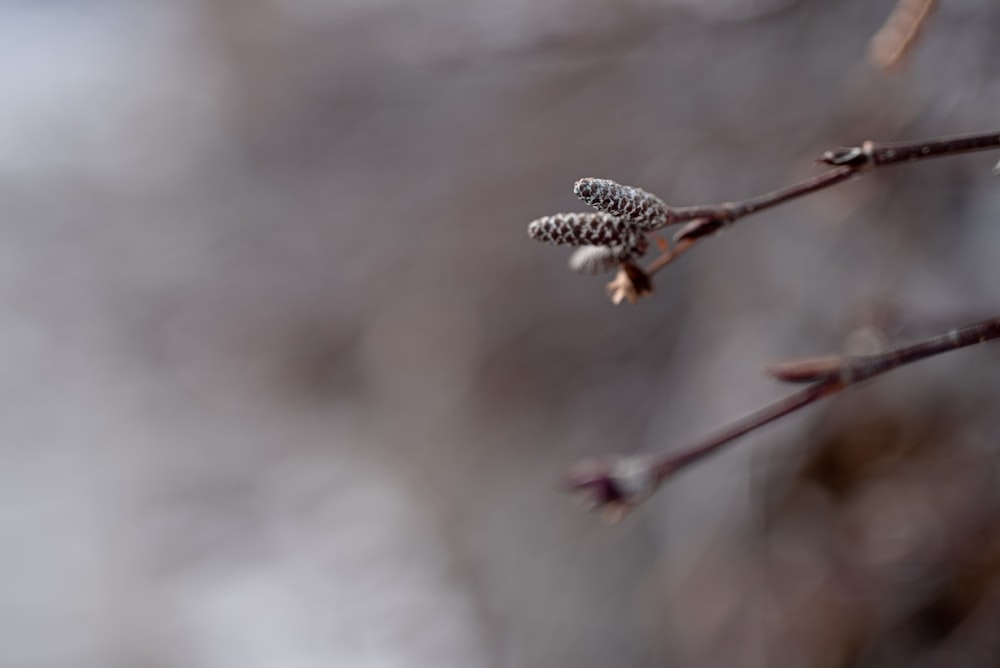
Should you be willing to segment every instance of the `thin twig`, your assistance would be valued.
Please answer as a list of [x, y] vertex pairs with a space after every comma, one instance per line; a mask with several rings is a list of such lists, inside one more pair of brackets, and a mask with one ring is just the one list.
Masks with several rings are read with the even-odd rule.
[[820, 161], [833, 165], [848, 165], [862, 167], [884, 166], [970, 152], [1000, 148], [1000, 132], [995, 131], [967, 134], [908, 142], [880, 142], [866, 141], [859, 147], [842, 148], [824, 153]]
[[740, 218], [829, 187], [848, 179], [860, 170], [853, 165], [840, 166], [791, 186], [736, 202], [706, 205], [672, 208], [673, 222], [682, 222], [702, 218], [706, 218], [732, 222]]
[[679, 471], [720, 450], [742, 436], [847, 388], [902, 366], [940, 354], [1000, 338], [1000, 316], [912, 344], [872, 355], [819, 357], [781, 362], [767, 368], [771, 375], [788, 382], [809, 383], [806, 387], [732, 423], [720, 431], [677, 452], [590, 461], [579, 465], [567, 476], [567, 484], [573, 490], [582, 493], [591, 508], [602, 511], [606, 517], [617, 519], [650, 496], [666, 480]]
[[645, 268], [646, 274], [653, 275], [692, 247], [694, 243], [711, 235], [741, 218], [830, 187], [878, 167], [914, 162], [939, 157], [1000, 148], [1000, 131], [943, 137], [909, 142], [883, 142], [865, 141], [859, 146], [842, 148], [826, 151], [818, 161], [835, 167], [830, 170], [790, 186], [740, 201], [706, 205], [669, 208], [670, 223], [690, 222], [675, 235], [676, 248], [662, 254]]
[[[594, 244], [609, 246], [601, 261], [613, 256], [621, 262], [617, 277], [607, 286], [613, 303], [634, 302], [654, 289], [650, 276], [706, 238], [743, 217], [832, 186], [880, 166], [912, 162], [943, 156], [1000, 148], [1000, 131], [895, 143], [866, 141], [859, 146], [829, 150], [818, 161], [833, 166], [830, 170], [793, 185], [741, 201], [709, 205], [673, 208], [651, 193], [603, 179], [580, 179], [573, 188], [580, 198], [600, 211], [595, 214], [558, 214], [541, 218], [528, 225], [529, 236], [545, 242], [586, 247], [584, 253]], [[584, 493], [592, 506], [619, 516], [654, 492], [669, 476], [719, 450], [741, 436], [855, 384], [917, 360], [1000, 337], [1000, 317], [945, 335], [876, 355], [857, 357], [827, 357], [779, 363], [768, 368], [773, 376], [789, 382], [809, 383], [805, 388], [728, 426], [721, 432], [677, 453], [589, 461], [577, 466], [568, 477], [568, 486]], [[675, 245], [643, 270], [631, 261], [645, 250], [648, 235], [675, 223], [687, 223], [674, 235]], [[575, 264], [589, 268], [588, 261]]]

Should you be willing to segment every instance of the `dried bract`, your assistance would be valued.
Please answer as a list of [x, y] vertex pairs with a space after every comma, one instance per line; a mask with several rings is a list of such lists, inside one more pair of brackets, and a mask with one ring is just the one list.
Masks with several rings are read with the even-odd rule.
[[607, 284], [607, 292], [612, 302], [617, 305], [627, 300], [630, 304], [635, 304], [640, 298], [653, 292], [653, 283], [648, 274], [639, 267], [630, 263], [624, 263], [615, 278]]

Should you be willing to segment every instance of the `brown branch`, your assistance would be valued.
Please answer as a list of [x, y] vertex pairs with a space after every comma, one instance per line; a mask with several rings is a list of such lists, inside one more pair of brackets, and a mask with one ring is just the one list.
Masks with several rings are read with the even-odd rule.
[[[607, 287], [613, 303], [634, 302], [653, 291], [651, 276], [706, 238], [746, 216], [819, 191], [879, 167], [963, 153], [1000, 148], [1000, 131], [895, 143], [866, 141], [859, 146], [829, 150], [818, 160], [831, 166], [830, 170], [796, 184], [737, 202], [673, 208], [649, 192], [603, 179], [584, 178], [576, 183], [575, 192], [581, 199], [599, 210], [599, 214], [558, 214], [533, 221], [528, 228], [529, 235], [541, 241], [585, 247], [575, 264], [584, 268], [592, 267], [593, 243], [609, 246], [598, 258], [603, 261], [612, 255], [621, 262], [617, 276]], [[571, 488], [583, 493], [590, 505], [616, 518], [645, 499], [673, 474], [723, 448], [741, 436], [848, 387], [920, 359], [1000, 337], [1000, 317], [949, 334], [879, 354], [859, 357], [827, 357], [785, 362], [768, 367], [771, 375], [789, 382], [808, 383], [807, 387], [726, 427], [722, 431], [677, 453], [595, 460], [578, 464], [566, 479]], [[687, 223], [674, 235], [675, 245], [643, 269], [632, 263], [645, 249], [648, 234], [677, 223]]]
[[669, 208], [669, 223], [688, 222], [675, 236], [676, 247], [660, 255], [644, 269], [650, 277], [699, 242], [741, 218], [830, 187], [878, 167], [914, 162], [939, 157], [1000, 148], [1000, 131], [953, 136], [906, 142], [883, 142], [865, 141], [859, 146], [842, 148], [826, 151], [818, 161], [835, 167], [830, 170], [790, 186], [740, 201], [696, 206]]
[[[642, 296], [652, 292], [651, 276], [701, 241], [742, 218], [830, 187], [878, 167], [976, 151], [1000, 148], [1000, 130], [908, 142], [882, 142], [866, 141], [859, 146], [835, 149], [825, 152], [817, 161], [831, 165], [832, 169], [793, 185], [740, 201], [682, 207], [669, 207], [658, 197], [641, 189], [604, 179], [586, 178], [575, 183], [574, 192], [585, 202], [595, 207], [599, 212], [557, 214], [536, 219], [528, 225], [528, 235], [539, 241], [563, 245], [584, 246], [583, 255], [575, 255], [570, 263], [571, 267], [588, 273], [610, 265], [612, 256], [621, 263], [619, 273], [607, 287], [613, 303], [635, 302]], [[648, 245], [646, 235], [676, 223], [687, 223], [674, 236], [675, 246], [656, 258], [643, 270], [632, 262], [644, 253]], [[595, 259], [593, 245], [608, 248]]]
[[791, 186], [736, 202], [675, 208], [671, 209], [674, 222], [689, 221], [702, 218], [731, 222], [743, 217], [832, 186], [849, 178], [859, 171], [858, 167], [852, 165], [840, 166]]
[[1000, 148], [1000, 132], [995, 131], [967, 134], [908, 142], [880, 142], [866, 141], [859, 147], [842, 148], [824, 153], [820, 161], [831, 165], [872, 166], [883, 166], [932, 158]]
[[732, 423], [720, 431], [677, 452], [593, 460], [579, 464], [567, 475], [566, 484], [572, 490], [582, 494], [590, 509], [600, 511], [607, 519], [615, 521], [647, 498], [674, 474], [731, 444], [740, 437], [847, 388], [902, 366], [940, 354], [1000, 338], [1000, 316], [935, 337], [880, 353], [862, 356], [833, 356], [786, 361], [771, 365], [767, 370], [770, 375], [787, 382], [808, 383], [806, 387]]

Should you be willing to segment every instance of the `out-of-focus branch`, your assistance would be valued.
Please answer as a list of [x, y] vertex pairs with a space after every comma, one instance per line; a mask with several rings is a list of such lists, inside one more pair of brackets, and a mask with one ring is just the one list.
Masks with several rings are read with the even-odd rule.
[[784, 361], [767, 366], [767, 373], [782, 381], [808, 384], [804, 388], [728, 425], [720, 431], [678, 451], [654, 454], [607, 458], [582, 462], [567, 474], [566, 483], [569, 489], [582, 495], [588, 509], [599, 511], [608, 521], [616, 521], [655, 492], [665, 481], [681, 470], [719, 451], [742, 436], [847, 388], [902, 366], [940, 354], [1000, 338], [1000, 316], [909, 345], [870, 355], [860, 356], [830, 356]]
[[883, 25], [869, 41], [869, 58], [874, 65], [884, 70], [891, 70], [901, 63], [918, 39], [922, 29], [936, 4], [936, 0], [899, 0]]

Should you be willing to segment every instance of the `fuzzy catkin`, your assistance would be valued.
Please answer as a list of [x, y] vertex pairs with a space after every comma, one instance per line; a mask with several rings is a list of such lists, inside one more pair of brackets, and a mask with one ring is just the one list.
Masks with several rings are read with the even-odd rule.
[[577, 273], [595, 275], [607, 273], [615, 269], [623, 262], [629, 261], [640, 254], [635, 249], [622, 246], [582, 246], [575, 250], [569, 258], [568, 265], [571, 270]]
[[634, 245], [637, 232], [636, 225], [611, 214], [601, 212], [591, 213], [561, 213], [543, 217], [531, 222], [528, 227], [528, 235], [540, 241], [554, 244], [579, 246], [588, 245], [603, 246], [626, 245]]
[[575, 183], [574, 192], [580, 199], [599, 210], [632, 222], [642, 231], [652, 231], [663, 227], [673, 222], [670, 210], [664, 202], [654, 195], [636, 187], [626, 186], [610, 180], [593, 178], [584, 178]]
[[619, 257], [621, 246], [612, 247], [587, 245], [577, 248], [569, 258], [568, 265], [571, 270], [578, 273], [594, 275], [608, 272], [614, 269], [620, 262]]

